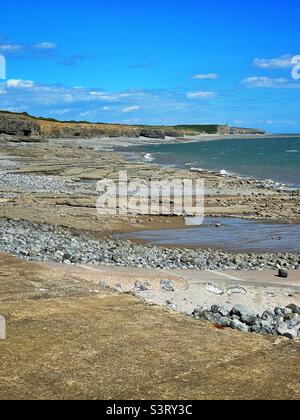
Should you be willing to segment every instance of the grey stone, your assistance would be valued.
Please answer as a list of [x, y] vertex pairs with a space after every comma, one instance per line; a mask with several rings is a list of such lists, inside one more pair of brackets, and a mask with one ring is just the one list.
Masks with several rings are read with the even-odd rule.
[[65, 253], [62, 258], [63, 263], [64, 262], [68, 261], [72, 262], [76, 259], [69, 253]]
[[237, 320], [232, 320], [230, 326], [233, 329], [238, 330], [242, 332], [249, 332], [249, 327], [245, 324]]
[[237, 305], [235, 306], [234, 306], [231, 312], [231, 315], [235, 315], [239, 317], [240, 318], [244, 318], [248, 319], [250, 317], [254, 317], [255, 319], [257, 314], [252, 310], [246, 306], [244, 305]]
[[275, 308], [275, 315], [282, 317], [286, 316], [287, 315], [292, 313], [292, 310], [287, 308], [282, 307], [279, 307]]
[[209, 311], [204, 311], [201, 316], [201, 319], [207, 321], [211, 323], [218, 323], [221, 317], [216, 314], [213, 314]]
[[279, 325], [277, 329], [277, 333], [281, 336], [286, 337], [290, 339], [294, 339], [298, 338], [299, 330], [298, 328], [289, 329], [286, 325], [282, 323], [282, 324]]
[[252, 327], [251, 325], [250, 331], [258, 334], [261, 333], [262, 329], [259, 325], [253, 325]]
[[192, 313], [192, 316], [197, 319], [201, 319], [202, 317], [202, 315], [205, 310], [205, 309], [196, 308]]
[[224, 304], [226, 305], [214, 305], [211, 307], [211, 311], [213, 314], [217, 314], [217, 313], [223, 316], [224, 317], [229, 316], [230, 312], [231, 312], [232, 306], [228, 304]]
[[273, 335], [273, 328], [270, 326], [265, 326], [261, 328], [261, 334], [266, 335]]
[[270, 321], [274, 322], [275, 318], [276, 320], [276, 315], [274, 310], [269, 309], [267, 310], [262, 314], [261, 319], [266, 321]]
[[173, 283], [171, 281], [167, 280], [161, 280], [160, 282], [160, 286], [162, 290], [169, 292], [174, 292], [174, 290]]
[[218, 295], [222, 295], [224, 294], [224, 290], [219, 287], [214, 285], [215, 284], [209, 283], [207, 283], [206, 286], [207, 291], [208, 291], [214, 294]]
[[282, 268], [278, 270], [278, 276], [281, 278], [288, 278], [289, 274], [288, 270], [284, 269], [282, 269]]
[[286, 307], [286, 308], [291, 310], [292, 312], [297, 314], [300, 315], [300, 307], [298, 305], [294, 304], [291, 304]]
[[257, 316], [249, 315], [245, 315], [247, 314], [240, 316], [240, 320], [244, 323], [249, 326], [258, 326], [260, 321], [260, 318], [255, 317]]
[[142, 282], [139, 281], [135, 282], [134, 290], [144, 292], [142, 291], [147, 291], [148, 289], [148, 283], [146, 282]]
[[238, 294], [246, 295], [247, 293], [246, 289], [245, 289], [241, 287], [232, 287], [227, 290], [227, 294], [229, 295]]
[[231, 325], [232, 320], [228, 317], [224, 316], [219, 319], [218, 324], [224, 327], [229, 328]]

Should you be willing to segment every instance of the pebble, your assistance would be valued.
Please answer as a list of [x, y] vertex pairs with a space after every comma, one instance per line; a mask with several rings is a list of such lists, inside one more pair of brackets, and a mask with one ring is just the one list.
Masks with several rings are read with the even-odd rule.
[[[60, 228], [44, 224], [37, 224], [19, 220], [13, 221], [0, 218], [0, 252], [5, 252], [27, 260], [61, 263], [65, 254], [71, 255], [70, 262], [78, 264], [101, 263], [127, 267], [135, 267], [169, 269], [191, 269], [220, 271], [237, 270], [277, 270], [276, 263], [290, 270], [299, 269], [300, 255], [288, 253], [246, 254], [233, 254], [228, 252], [213, 250], [197, 250], [166, 248], [147, 246], [132, 243], [126, 240], [110, 239], [94, 240], [83, 232], [78, 238], [73, 232], [69, 232]], [[215, 294], [224, 294], [225, 290], [216, 285], [208, 284], [206, 289]], [[234, 288], [228, 293], [238, 293], [245, 294], [245, 290]]]
[[218, 295], [222, 295], [224, 294], [224, 290], [210, 283], [207, 283], [206, 286], [207, 291], [208, 291], [214, 294]]
[[149, 286], [147, 282], [142, 282], [138, 281], [135, 283], [134, 290], [144, 292], [142, 291], [147, 291]]

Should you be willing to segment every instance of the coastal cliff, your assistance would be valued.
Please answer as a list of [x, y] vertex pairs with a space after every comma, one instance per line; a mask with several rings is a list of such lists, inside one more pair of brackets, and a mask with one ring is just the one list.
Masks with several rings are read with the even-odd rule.
[[0, 113], [0, 136], [3, 138], [7, 137], [26, 138], [74, 138], [78, 137], [82, 138], [105, 137], [131, 137], [136, 138], [141, 136], [143, 137], [163, 139], [166, 137], [182, 137], [188, 135], [213, 134], [264, 134], [264, 131], [255, 129], [237, 128], [220, 125], [198, 125], [166, 126], [135, 126], [114, 124], [96, 123], [70, 121], [66, 122], [43, 118], [34, 117], [26, 113], [13, 113], [2, 111]]

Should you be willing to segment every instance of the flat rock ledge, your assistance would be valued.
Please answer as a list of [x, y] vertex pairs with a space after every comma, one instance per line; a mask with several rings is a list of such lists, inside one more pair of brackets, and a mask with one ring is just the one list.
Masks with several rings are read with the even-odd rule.
[[212, 323], [221, 328], [230, 328], [244, 332], [248, 332], [260, 334], [285, 337], [289, 339], [300, 339], [300, 307], [294, 304], [289, 305], [286, 307], [277, 307], [274, 309], [268, 309], [261, 315], [244, 305], [237, 305], [233, 307], [228, 304], [223, 305], [214, 305], [209, 309], [205, 308], [195, 309], [192, 315], [196, 319]]

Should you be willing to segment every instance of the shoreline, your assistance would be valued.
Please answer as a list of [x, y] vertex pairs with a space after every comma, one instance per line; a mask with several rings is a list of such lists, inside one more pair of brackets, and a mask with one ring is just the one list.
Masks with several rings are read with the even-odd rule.
[[260, 270], [264, 271], [271, 270], [275, 272], [280, 268], [284, 267], [292, 271], [298, 271], [300, 262], [299, 252], [278, 252], [272, 251], [260, 253], [254, 252], [249, 253], [245, 252], [240, 253], [222, 250], [204, 249], [191, 249], [184, 247], [173, 248], [134, 244], [131, 240], [110, 237], [96, 240], [92, 235], [75, 231], [71, 231], [45, 223], [41, 224], [20, 220], [15, 221], [1, 218], [0, 223], [0, 251], [30, 261], [56, 263], [63, 263], [67, 265], [80, 264], [91, 264], [96, 267], [101, 265], [155, 269], [169, 269], [188, 270], [195, 269], [201, 271], [210, 270], [221, 271], [253, 271]]
[[233, 172], [230, 172], [221, 168], [219, 169], [202, 168], [192, 167], [190, 163], [186, 163], [182, 166], [171, 164], [168, 165], [163, 163], [156, 162], [155, 158], [143, 159], [141, 158], [137, 160], [135, 155], [139, 152], [130, 152], [130, 148], [136, 146], [141, 147], [151, 145], [168, 145], [182, 143], [187, 144], [194, 143], [198, 143], [227, 140], [232, 140], [232, 141], [245, 139], [246, 140], [271, 139], [294, 138], [299, 138], [300, 142], [300, 135], [280, 135], [266, 134], [264, 135], [205, 135], [189, 137], [182, 139], [178, 139], [174, 141], [146, 142], [142, 144], [129, 142], [125, 145], [121, 146], [118, 144], [111, 149], [120, 154], [130, 161], [141, 164], [149, 164], [156, 165], [163, 168], [174, 168], [180, 170], [186, 170], [204, 175], [207, 174], [219, 175], [247, 181], [247, 180], [259, 183], [265, 188], [273, 188], [273, 189], [285, 192], [296, 192], [300, 191], [300, 186], [292, 186], [278, 180], [278, 181], [271, 178], [267, 179], [257, 178], [255, 176], [245, 175]]
[[[97, 215], [95, 208], [96, 196], [96, 182], [100, 179], [109, 177], [116, 179], [120, 168], [128, 172], [131, 178], [140, 177], [146, 180], [155, 177], [165, 178], [184, 177], [199, 178], [199, 173], [188, 169], [166, 168], [152, 163], [131, 161], [114, 152], [109, 152], [102, 149], [104, 140], [69, 139], [69, 141], [61, 140], [51, 140], [47, 143], [31, 145], [18, 145], [0, 144], [3, 162], [9, 164], [5, 170], [7, 174], [0, 182], [0, 217], [6, 217], [10, 219], [21, 219], [40, 223], [47, 222], [54, 225], [94, 233], [95, 236], [104, 237], [120, 233], [177, 228], [186, 228], [182, 217], [153, 216], [150, 214], [145, 216], [129, 215], [125, 217], [104, 217]], [[298, 192], [277, 190], [265, 186], [261, 180], [242, 179], [236, 176], [226, 176], [210, 171], [200, 173], [206, 183], [207, 193], [205, 198], [206, 216], [244, 219], [272, 223], [300, 224], [299, 197]], [[114, 150], [120, 139], [109, 140], [113, 143], [104, 145]]]

